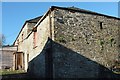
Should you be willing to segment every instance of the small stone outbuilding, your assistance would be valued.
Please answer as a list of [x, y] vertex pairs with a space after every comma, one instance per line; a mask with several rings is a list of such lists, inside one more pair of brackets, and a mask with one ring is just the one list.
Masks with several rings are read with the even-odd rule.
[[8, 69], [15, 70], [15, 59], [14, 56], [15, 58], [14, 54], [16, 53], [17, 49], [17, 47], [13, 46], [11, 46], [7, 45], [9, 46], [4, 46], [0, 48], [0, 69]]

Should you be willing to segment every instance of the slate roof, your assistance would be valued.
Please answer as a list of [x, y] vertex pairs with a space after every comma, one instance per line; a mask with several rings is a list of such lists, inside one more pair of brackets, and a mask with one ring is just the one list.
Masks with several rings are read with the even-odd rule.
[[25, 21], [31, 23], [36, 23], [40, 20], [42, 16], [40, 16], [35, 18]]

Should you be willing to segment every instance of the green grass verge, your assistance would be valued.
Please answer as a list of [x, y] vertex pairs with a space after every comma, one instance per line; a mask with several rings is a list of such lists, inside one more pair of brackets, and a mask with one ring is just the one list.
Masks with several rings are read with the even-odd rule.
[[25, 73], [25, 71], [19, 70], [9, 71], [11, 70], [0, 70], [0, 75], [3, 75], [12, 74]]
[[115, 71], [112, 73], [119, 74], [120, 74], [120, 72], [115, 72]]

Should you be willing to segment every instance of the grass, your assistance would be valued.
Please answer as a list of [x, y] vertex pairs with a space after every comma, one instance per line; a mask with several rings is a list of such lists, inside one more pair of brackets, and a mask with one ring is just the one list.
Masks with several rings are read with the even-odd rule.
[[115, 71], [112, 73], [119, 74], [120, 74], [120, 72], [115, 72]]
[[2, 75], [13, 74], [24, 73], [26, 71], [20, 70], [0, 70], [0, 75]]

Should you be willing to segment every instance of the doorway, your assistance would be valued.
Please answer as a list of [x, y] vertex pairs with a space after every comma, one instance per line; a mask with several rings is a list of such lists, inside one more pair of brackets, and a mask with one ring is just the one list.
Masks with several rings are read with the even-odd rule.
[[20, 70], [24, 68], [24, 56], [23, 52], [17, 52], [15, 56], [15, 68], [16, 70]]

